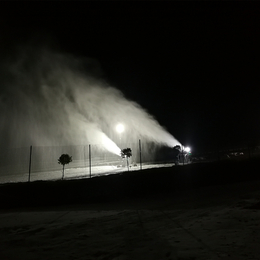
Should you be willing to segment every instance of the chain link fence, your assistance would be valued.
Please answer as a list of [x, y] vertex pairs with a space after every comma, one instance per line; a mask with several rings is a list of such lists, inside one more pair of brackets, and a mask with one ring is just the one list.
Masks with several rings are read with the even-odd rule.
[[[128, 170], [126, 159], [124, 159], [120, 156], [107, 151], [100, 145], [92, 145], [61, 146], [35, 146], [7, 149], [3, 149], [0, 153], [0, 183], [15, 182], [24, 182], [40, 180], [59, 180], [62, 176], [62, 166], [58, 162], [59, 157], [63, 154], [69, 154], [72, 158], [72, 162], [66, 165], [65, 166], [65, 179], [74, 178], [86, 178], [103, 175], [116, 173]], [[132, 152], [132, 156], [129, 159], [130, 170], [138, 170], [153, 164], [161, 162], [167, 163], [171, 163], [172, 161], [170, 157], [166, 160], [162, 160], [161, 156], [158, 156], [160, 148], [157, 144], [143, 142], [142, 144], [140, 140], [135, 143], [124, 143], [120, 144], [120, 148], [131, 148]]]
[[[120, 156], [107, 151], [99, 145], [90, 145], [60, 146], [36, 146], [6, 149], [3, 148], [0, 152], [0, 183], [17, 182], [26, 182], [44, 180], [60, 180], [62, 177], [62, 165], [58, 164], [59, 157], [63, 154], [69, 154], [72, 158], [72, 162], [65, 166], [65, 179], [83, 178], [87, 178], [104, 175], [119, 173], [128, 170], [126, 159], [124, 159]], [[136, 143], [124, 143], [120, 144], [120, 149], [127, 148], [131, 148], [133, 154], [129, 159], [129, 171], [158, 167], [171, 166], [176, 164], [175, 158], [172, 153], [172, 148], [167, 148], [154, 143], [141, 142], [139, 139]], [[260, 146], [253, 147], [249, 146], [248, 147], [228, 149], [206, 152], [198, 154], [192, 153], [189, 159], [189, 163], [222, 161], [233, 160], [242, 160], [254, 158], [260, 158]], [[180, 166], [186, 164], [180, 158]]]

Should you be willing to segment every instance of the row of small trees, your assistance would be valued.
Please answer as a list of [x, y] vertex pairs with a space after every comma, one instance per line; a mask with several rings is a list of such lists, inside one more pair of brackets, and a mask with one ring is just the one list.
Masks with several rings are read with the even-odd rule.
[[[70, 163], [71, 161], [72, 163], [72, 156], [71, 156], [68, 154], [63, 154], [59, 157], [58, 162], [58, 163], [62, 165], [62, 181], [64, 178], [65, 165]], [[131, 148], [126, 148], [121, 150], [121, 156], [124, 160], [125, 157], [127, 161], [128, 172], [129, 170], [129, 163], [128, 159], [132, 156], [132, 153]]]

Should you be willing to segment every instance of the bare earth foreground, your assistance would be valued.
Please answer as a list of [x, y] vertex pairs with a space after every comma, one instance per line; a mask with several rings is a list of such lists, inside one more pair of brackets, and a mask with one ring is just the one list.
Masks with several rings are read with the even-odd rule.
[[105, 260], [142, 259], [177, 259], [181, 260], [192, 259], [235, 259], [260, 259], [260, 206], [260, 181], [259, 166], [257, 160], [224, 164], [201, 164], [142, 171], [133, 173], [127, 173], [84, 180], [11, 184], [0, 186], [0, 202], [2, 206], [0, 213], [0, 259], [101, 259]]

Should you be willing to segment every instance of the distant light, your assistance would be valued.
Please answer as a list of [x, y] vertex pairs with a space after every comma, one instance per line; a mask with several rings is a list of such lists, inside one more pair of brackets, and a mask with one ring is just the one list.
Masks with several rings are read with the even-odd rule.
[[116, 126], [116, 130], [119, 134], [120, 133], [124, 132], [124, 128], [125, 130], [124, 125], [120, 124], [119, 124]]
[[185, 147], [184, 150], [185, 152], [189, 153], [191, 151], [190, 147]]

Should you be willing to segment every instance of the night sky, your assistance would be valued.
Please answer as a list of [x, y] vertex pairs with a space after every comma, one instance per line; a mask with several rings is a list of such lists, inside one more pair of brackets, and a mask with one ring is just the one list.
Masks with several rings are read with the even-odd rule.
[[97, 75], [113, 86], [121, 90], [128, 99], [136, 101], [153, 116], [176, 138], [184, 145], [189, 145], [196, 151], [213, 150], [224, 147], [242, 146], [260, 141], [259, 79], [260, 8], [253, 6], [227, 6], [223, 4], [199, 5], [184, 3], [159, 4], [146, 2], [142, 4], [134, 3], [92, 4], [88, 3], [76, 5], [58, 2], [46, 4], [13, 4], [8, 7], [2, 3], [0, 23], [1, 54], [5, 57], [12, 54], [12, 48], [29, 40], [45, 41], [60, 51], [71, 53], [81, 58], [88, 57], [98, 60]]

